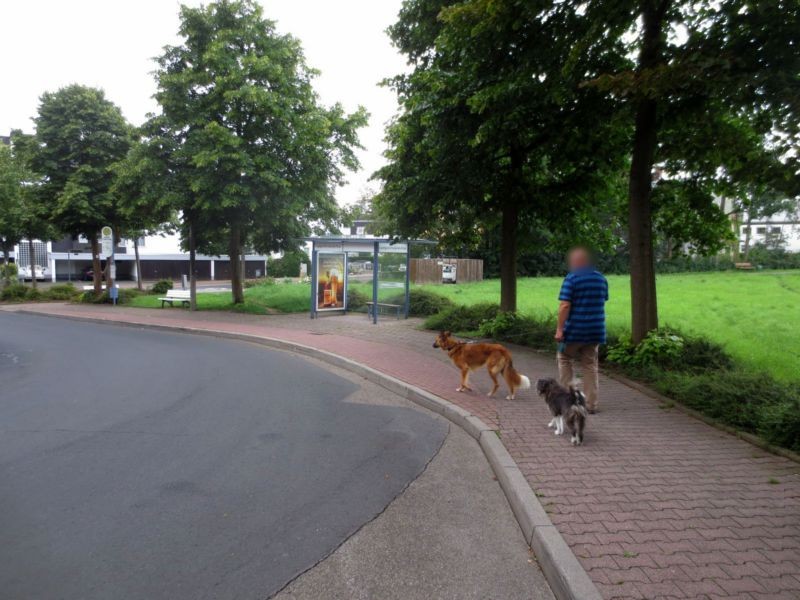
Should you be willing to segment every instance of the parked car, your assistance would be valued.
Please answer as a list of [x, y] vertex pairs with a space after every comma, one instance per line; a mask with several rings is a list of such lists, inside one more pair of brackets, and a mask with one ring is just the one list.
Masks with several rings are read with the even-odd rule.
[[457, 279], [456, 272], [456, 265], [450, 264], [444, 264], [442, 267], [442, 283], [450, 283], [455, 284]]
[[[34, 266], [35, 279], [45, 281], [49, 276], [49, 270], [47, 267], [43, 267], [39, 265]], [[18, 269], [18, 278], [23, 281], [32, 280], [30, 266], [20, 266]]]

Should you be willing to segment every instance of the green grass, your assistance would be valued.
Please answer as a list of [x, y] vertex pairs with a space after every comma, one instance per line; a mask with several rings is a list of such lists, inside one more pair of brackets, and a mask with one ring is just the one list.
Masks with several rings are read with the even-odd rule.
[[[780, 380], [798, 380], [797, 366], [800, 354], [800, 271], [767, 271], [763, 272], [717, 272], [662, 275], [658, 277], [658, 299], [661, 324], [671, 326], [685, 332], [704, 336], [722, 345], [745, 366], [770, 372]], [[555, 311], [561, 278], [520, 278], [518, 286], [518, 308], [521, 313], [540, 315]], [[610, 298], [607, 308], [608, 330], [618, 333], [629, 332], [630, 306], [629, 278], [625, 276], [609, 276]], [[452, 286], [435, 286], [439, 292], [450, 297], [459, 305], [499, 300], [499, 280], [487, 280], [482, 282]]]
[[[754, 369], [767, 371], [783, 381], [798, 380], [797, 367], [800, 353], [800, 271], [765, 271], [761, 272], [717, 272], [662, 275], [658, 277], [658, 298], [661, 323], [691, 334], [701, 335], [721, 344], [744, 365]], [[246, 304], [234, 307], [231, 303], [229, 293], [205, 293], [197, 295], [200, 310], [231, 310], [256, 314], [303, 312], [309, 309], [309, 284], [279, 284], [245, 289]], [[518, 307], [520, 312], [538, 317], [555, 311], [561, 277], [521, 278], [518, 284]], [[482, 282], [453, 285], [429, 285], [420, 287], [448, 296], [458, 304], [499, 301], [499, 280], [487, 280]], [[629, 330], [630, 308], [629, 280], [627, 276], [609, 276], [610, 298], [607, 308], [609, 330], [619, 334]], [[157, 307], [161, 304], [154, 296], [143, 296], [133, 300], [132, 306]], [[381, 298], [397, 295], [402, 290], [395, 288], [380, 288]], [[358, 282], [354, 286], [371, 297], [371, 285]]]
[[[309, 288], [308, 284], [280, 283], [272, 285], [259, 285], [245, 290], [245, 303], [241, 305], [233, 305], [230, 292], [198, 293], [197, 298], [199, 310], [211, 310], [230, 311], [254, 314], [262, 314], [301, 312], [309, 309]], [[156, 308], [161, 306], [160, 295], [146, 295], [133, 298], [129, 306], [144, 308]], [[175, 304], [176, 311], [179, 305]]]

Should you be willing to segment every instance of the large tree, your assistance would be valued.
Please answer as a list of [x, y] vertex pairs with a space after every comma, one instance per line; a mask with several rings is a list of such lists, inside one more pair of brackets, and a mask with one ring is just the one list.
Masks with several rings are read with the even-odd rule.
[[19, 164], [12, 152], [11, 146], [0, 143], [0, 244], [2, 248], [4, 264], [8, 264], [11, 252], [16, 244], [20, 242], [23, 236], [21, 221], [21, 204], [20, 197], [22, 176], [20, 172]]
[[719, 210], [714, 207], [716, 197], [734, 197], [754, 185], [788, 195], [798, 194], [798, 164], [797, 145], [800, 140], [800, 2], [781, 0], [604, 0], [580, 5], [590, 26], [587, 37], [579, 38], [579, 46], [602, 46], [615, 53], [621, 44], [632, 59], [628, 67], [604, 73], [590, 84], [619, 100], [620, 110], [628, 113], [634, 126], [630, 163], [628, 216], [631, 265], [632, 338], [637, 342], [658, 325], [653, 237], [653, 204], [670, 197], [682, 198], [688, 211], [698, 212], [719, 223]]
[[582, 85], [587, 79], [620, 67], [621, 55], [597, 50], [594, 46], [574, 47], [575, 39], [588, 34], [586, 21], [567, 3], [472, 0], [457, 3], [440, 0], [409, 0], [403, 5], [398, 22], [389, 30], [393, 41], [408, 58], [413, 71], [389, 81], [400, 97], [401, 113], [387, 131], [389, 164], [377, 173], [384, 186], [375, 203], [382, 217], [397, 234], [433, 236], [447, 246], [472, 246], [500, 231], [501, 309], [515, 311], [518, 243], [543, 229], [577, 240], [594, 235], [588, 213], [613, 201], [624, 162], [625, 128], [620, 126], [613, 101], [595, 89]]
[[184, 39], [180, 45], [168, 47], [158, 61], [156, 98], [161, 106], [164, 126], [178, 143], [175, 149], [191, 170], [190, 186], [196, 227], [190, 229], [206, 243], [216, 244], [224, 232], [231, 264], [233, 302], [244, 302], [240, 257], [246, 247], [265, 252], [296, 245], [296, 238], [307, 234], [311, 223], [332, 222], [338, 213], [333, 193], [335, 186], [343, 182], [343, 169], [356, 169], [358, 164], [353, 150], [358, 147], [356, 130], [367, 122], [363, 108], [349, 115], [338, 104], [330, 108], [321, 106], [312, 86], [313, 71], [307, 67], [299, 42], [291, 36], [278, 33], [273, 22], [264, 18], [261, 7], [251, 0], [222, 0], [197, 8], [182, 7], [180, 34]]
[[131, 142], [131, 132], [118, 107], [106, 99], [102, 90], [79, 85], [71, 85], [56, 91], [43, 94], [35, 123], [38, 148], [34, 160], [35, 170], [42, 176], [41, 193], [50, 208], [52, 220], [63, 233], [76, 237], [83, 234], [90, 242], [93, 260], [95, 294], [101, 293], [101, 274], [98, 239], [98, 233], [104, 225], [114, 225], [116, 206], [111, 189], [114, 165], [125, 157]]

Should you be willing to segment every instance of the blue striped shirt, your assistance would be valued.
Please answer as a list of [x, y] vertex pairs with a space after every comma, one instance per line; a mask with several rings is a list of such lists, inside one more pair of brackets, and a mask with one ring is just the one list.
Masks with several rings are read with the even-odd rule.
[[572, 305], [564, 329], [564, 342], [569, 343], [578, 343], [601, 344], [606, 343], [605, 308], [605, 302], [609, 299], [607, 279], [600, 273], [592, 268], [583, 268], [569, 273], [564, 280], [559, 295], [559, 300], [568, 302]]

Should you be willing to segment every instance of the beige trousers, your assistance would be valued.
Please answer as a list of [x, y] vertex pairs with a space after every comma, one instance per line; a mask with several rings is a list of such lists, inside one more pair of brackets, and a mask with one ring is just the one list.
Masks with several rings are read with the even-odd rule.
[[591, 410], [596, 409], [598, 402], [599, 379], [598, 368], [598, 344], [568, 344], [564, 353], [557, 353], [557, 361], [560, 384], [567, 387], [574, 381], [573, 362], [579, 361], [583, 383], [583, 391], [586, 396], [587, 408]]

